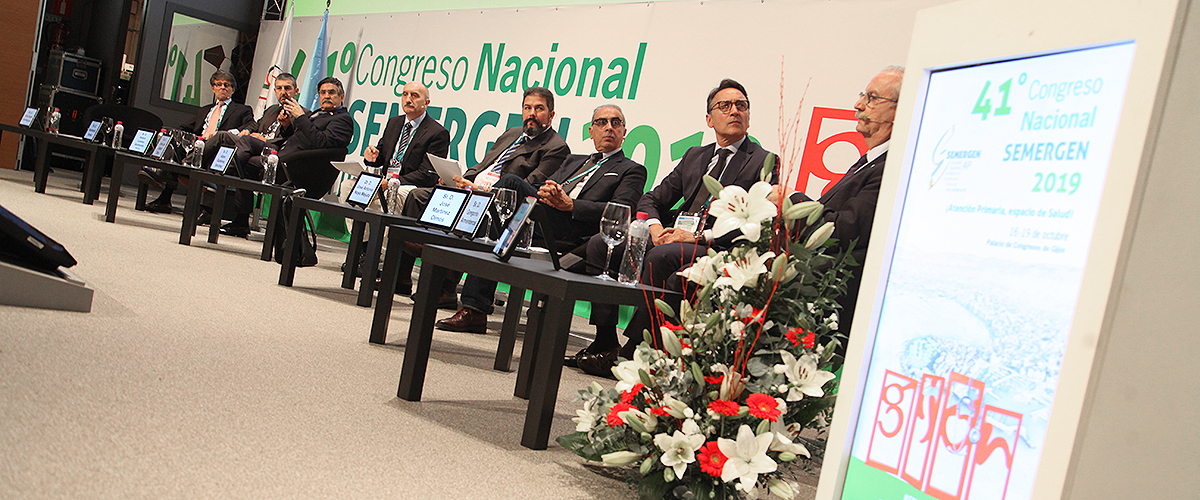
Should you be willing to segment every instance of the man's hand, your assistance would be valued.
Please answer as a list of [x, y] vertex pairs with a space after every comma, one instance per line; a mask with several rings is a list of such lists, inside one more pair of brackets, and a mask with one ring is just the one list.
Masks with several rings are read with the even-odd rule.
[[244, 129], [246, 130], [239, 130], [237, 134], [239, 137], [242, 136], [250, 135], [251, 133], [249, 129]]
[[486, 191], [485, 189], [481, 189], [479, 186], [472, 182], [467, 180], [460, 176], [454, 176], [453, 179], [456, 183], [456, 187], [463, 189], [477, 190]]
[[[304, 112], [302, 107], [294, 100], [290, 100], [282, 104], [283, 108], [292, 117], [297, 117], [303, 115]], [[288, 123], [290, 123], [291, 119], [289, 116]], [[286, 125], [285, 122], [284, 124], [281, 119], [281, 124]]]
[[538, 196], [540, 201], [556, 209], [567, 212], [572, 212], [574, 205], [573, 201], [561, 187], [559, 184], [551, 180], [547, 180], [543, 186], [538, 191]]
[[364, 153], [364, 159], [369, 162], [375, 162], [377, 159], [379, 154], [379, 150], [373, 146], [369, 146]]
[[265, 142], [266, 138], [262, 135], [256, 132], [248, 134], [252, 137], [256, 138]]
[[780, 202], [782, 195], [782, 191], [783, 189], [781, 185], [775, 185], [770, 192], [767, 197], [768, 201], [778, 206]]
[[694, 233], [674, 228], [667, 228], [662, 231], [656, 236], [653, 237], [653, 241], [656, 246], [669, 243], [695, 243], [697, 240]]
[[[280, 124], [281, 128], [286, 128], [290, 126], [292, 121], [293, 115], [289, 112], [280, 112], [278, 116], [277, 115], [277, 120]], [[295, 104], [295, 100], [289, 100], [289, 102]]]

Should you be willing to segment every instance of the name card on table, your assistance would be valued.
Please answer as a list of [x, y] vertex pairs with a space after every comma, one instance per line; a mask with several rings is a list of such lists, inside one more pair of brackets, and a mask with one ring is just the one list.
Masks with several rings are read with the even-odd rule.
[[83, 138], [87, 141], [93, 141], [101, 127], [101, 121], [92, 121], [90, 125]]
[[144, 155], [146, 153], [150, 143], [153, 138], [154, 133], [147, 130], [138, 130], [128, 150]]
[[220, 147], [209, 169], [223, 173], [224, 174], [232, 157], [234, 152], [234, 148], [228, 147]]
[[38, 110], [37, 108], [29, 107], [25, 111], [20, 121], [19, 122], [20, 126], [29, 127], [33, 122], [37, 114]]
[[492, 192], [472, 192], [462, 212], [453, 228], [453, 233], [459, 236], [467, 238], [473, 238], [477, 231], [478, 226], [490, 203], [492, 196]]
[[164, 134], [160, 136], [151, 156], [156, 159], [162, 160], [171, 141], [171, 136], [167, 134]]
[[470, 191], [442, 186], [436, 186], [428, 205], [420, 218], [420, 222], [437, 227], [443, 230], [449, 230], [457, 219], [469, 195]]

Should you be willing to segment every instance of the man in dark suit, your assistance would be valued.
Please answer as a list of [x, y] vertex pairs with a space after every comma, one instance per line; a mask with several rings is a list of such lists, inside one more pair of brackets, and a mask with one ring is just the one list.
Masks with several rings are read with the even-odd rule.
[[[218, 131], [248, 129], [254, 125], [253, 109], [243, 104], [232, 102], [231, 98], [236, 88], [236, 81], [232, 74], [223, 70], [217, 70], [210, 76], [210, 83], [214, 96], [214, 103], [199, 109], [194, 118], [180, 125], [180, 129], [194, 134], [207, 141]], [[171, 213], [171, 197], [174, 191], [176, 178], [164, 176], [155, 169], [143, 168], [139, 173], [139, 178], [163, 190], [157, 199], [145, 206], [147, 211], [157, 213]]]
[[[709, 94], [706, 101], [706, 124], [713, 129], [717, 140], [712, 144], [690, 148], [677, 165], [659, 185], [642, 197], [636, 211], [648, 213], [652, 246], [644, 258], [642, 282], [653, 286], [666, 287], [667, 277], [660, 272], [667, 269], [678, 270], [706, 253], [712, 239], [711, 229], [712, 219], [706, 215], [712, 197], [701, 180], [706, 175], [717, 179], [723, 185], [737, 185], [747, 189], [760, 179], [764, 164], [773, 154], [747, 138], [750, 121], [750, 104], [744, 87], [734, 80], [724, 79]], [[616, 306], [594, 302], [590, 322], [597, 326], [596, 341], [575, 356], [568, 357], [564, 364], [571, 366], [596, 365], [596, 371], [603, 373], [616, 357], [618, 344], [616, 329], [618, 318]], [[591, 269], [617, 268], [624, 253], [624, 245], [620, 245], [612, 251], [613, 262], [603, 262], [608, 248], [598, 234], [588, 244], [586, 255]], [[641, 340], [640, 330], [627, 336]]]
[[[557, 251], [569, 251], [587, 242], [599, 229], [599, 222], [605, 206], [609, 201], [634, 206], [641, 196], [648, 174], [643, 166], [626, 157], [620, 148], [626, 132], [624, 114], [618, 106], [606, 103], [594, 111], [589, 131], [597, 152], [590, 155], [571, 155], [556, 172], [538, 188], [513, 174], [504, 175], [493, 187], [514, 189], [520, 198], [537, 195], [545, 210], [541, 215], [539, 223], [548, 227], [557, 244]], [[453, 316], [436, 322], [435, 327], [445, 330], [482, 333], [486, 331], [487, 315], [492, 312], [496, 282], [469, 275], [463, 287], [462, 299], [463, 306]]]
[[[570, 152], [566, 143], [550, 125], [554, 115], [554, 94], [544, 87], [530, 87], [523, 92], [522, 116], [523, 126], [509, 129], [500, 135], [481, 161], [467, 170], [463, 175], [455, 177], [457, 187], [466, 189], [489, 190], [504, 174], [515, 174], [531, 185], [540, 185], [556, 171]], [[419, 188], [410, 192], [403, 209], [403, 214], [415, 218], [422, 214], [432, 195], [432, 188]], [[411, 289], [411, 271], [415, 258], [410, 254], [406, 253], [400, 264], [397, 292], [402, 294]], [[439, 307], [453, 309], [457, 307], [457, 299], [454, 290], [457, 281], [448, 280], [439, 299]]]
[[[401, 181], [399, 207], [402, 207], [408, 193], [415, 188], [432, 187], [437, 184], [438, 176], [426, 153], [443, 158], [448, 155], [450, 139], [449, 131], [436, 121], [428, 117], [426, 110], [431, 101], [428, 88], [418, 82], [409, 82], [404, 87], [401, 97], [401, 103], [404, 114], [390, 118], [377, 145], [368, 147], [364, 153], [364, 162], [367, 166], [381, 168], [386, 167], [385, 178], [390, 179], [394, 174]], [[342, 182], [341, 193], [348, 195], [354, 184], [355, 179], [348, 179]], [[378, 209], [384, 208], [374, 200], [372, 207]]]

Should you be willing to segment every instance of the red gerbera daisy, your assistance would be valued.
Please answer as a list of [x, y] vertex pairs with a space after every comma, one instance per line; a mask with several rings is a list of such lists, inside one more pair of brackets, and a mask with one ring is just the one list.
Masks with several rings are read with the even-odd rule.
[[749, 408], [749, 413], [755, 417], [766, 419], [772, 421], [776, 421], [781, 412], [778, 408], [777, 402], [774, 397], [761, 393], [753, 393], [747, 399], [747, 405]]
[[624, 422], [618, 414], [621, 412], [633, 409], [635, 408], [631, 405], [626, 403], [619, 403], [612, 406], [606, 420], [609, 425], [614, 427], [620, 425], [624, 425]]
[[736, 402], [724, 400], [715, 400], [708, 404], [708, 409], [716, 413], [728, 416], [734, 416], [738, 415], [741, 406]]
[[636, 384], [628, 390], [622, 393], [621, 398], [622, 403], [632, 403], [634, 399], [637, 395], [645, 386], [641, 383]]
[[717, 374], [719, 375], [704, 376], [704, 381], [709, 384], [718, 385], [723, 381], [723, 374]]
[[702, 471], [714, 477], [720, 477], [722, 470], [727, 458], [720, 450], [716, 441], [709, 441], [698, 450], [698, 458]]

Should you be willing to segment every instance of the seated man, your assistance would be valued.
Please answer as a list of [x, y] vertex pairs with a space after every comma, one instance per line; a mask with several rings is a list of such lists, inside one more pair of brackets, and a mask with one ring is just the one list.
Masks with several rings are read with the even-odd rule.
[[[648, 174], [643, 166], [626, 157], [620, 148], [626, 132], [624, 115], [618, 105], [606, 104], [595, 109], [589, 130], [596, 150], [592, 155], [571, 155], [553, 175], [537, 188], [513, 174], [504, 175], [493, 187], [514, 189], [521, 198], [536, 195], [546, 207], [541, 223], [547, 225], [558, 243], [559, 251], [573, 249], [587, 242], [599, 229], [599, 222], [605, 206], [609, 201], [634, 206], [641, 196]], [[496, 282], [468, 275], [462, 291], [462, 307], [451, 317], [436, 322], [435, 326], [442, 330], [482, 333], [486, 331], [487, 315], [492, 312]]]
[[[386, 167], [386, 171], [380, 173], [387, 179], [397, 176], [402, 185], [397, 210], [402, 207], [408, 193], [415, 188], [436, 186], [438, 177], [426, 153], [445, 159], [449, 152], [450, 134], [440, 123], [428, 117], [426, 110], [431, 101], [428, 88], [417, 82], [408, 82], [404, 87], [401, 97], [401, 103], [404, 114], [390, 118], [377, 145], [368, 147], [364, 153], [364, 162], [367, 166], [381, 168]], [[348, 178], [341, 184], [342, 202], [356, 183], [354, 178]], [[376, 199], [370, 207], [383, 212], [384, 206]]]
[[[217, 131], [246, 129], [252, 127], [254, 123], [253, 109], [243, 104], [233, 102], [231, 98], [236, 88], [236, 81], [232, 74], [223, 70], [217, 70], [210, 77], [210, 83], [214, 96], [214, 103], [201, 108], [192, 120], [181, 124], [180, 130], [196, 134], [198, 138], [208, 141]], [[139, 178], [148, 183], [163, 190], [160, 196], [152, 202], [146, 205], [145, 210], [154, 213], [168, 213], [172, 212], [171, 197], [175, 191], [175, 175], [166, 176], [157, 170], [144, 167], [138, 174]]]
[[[750, 124], [750, 104], [744, 87], [734, 80], [724, 79], [709, 93], [706, 102], [706, 124], [715, 131], [716, 143], [690, 148], [660, 184], [641, 198], [636, 211], [649, 213], [651, 244], [643, 264], [643, 282], [661, 288], [665, 284], [659, 277], [659, 271], [669, 268], [679, 269], [683, 263], [705, 255], [710, 244], [712, 219], [706, 215], [712, 197], [701, 180], [707, 174], [725, 185], [737, 185], [748, 190], [759, 179], [765, 162], [773, 154], [747, 138]], [[563, 363], [569, 366], [593, 365], [595, 371], [603, 374], [615, 359], [619, 345], [616, 335], [618, 312], [615, 305], [594, 303], [590, 323], [597, 326], [596, 341], [575, 356], [568, 357]], [[598, 234], [588, 242], [587, 258], [593, 269], [616, 269], [625, 252], [623, 243], [614, 249], [612, 264], [604, 262], [607, 246]], [[674, 225], [687, 221], [689, 217], [695, 217], [696, 228], [681, 228]], [[649, 279], [652, 271], [656, 279]]]
[[[505, 174], [515, 174], [531, 185], [540, 185], [556, 171], [570, 152], [566, 143], [550, 125], [554, 115], [554, 94], [544, 87], [530, 87], [524, 91], [522, 109], [523, 126], [510, 128], [500, 135], [481, 161], [469, 169], [461, 176], [454, 177], [458, 188], [487, 190]], [[402, 214], [416, 218], [421, 216], [432, 195], [433, 188], [418, 188], [409, 192]], [[397, 292], [406, 296], [411, 289], [411, 272], [416, 257], [406, 252], [400, 262]], [[451, 278], [443, 287], [438, 307], [454, 309], [458, 306], [455, 291], [457, 280]]]

